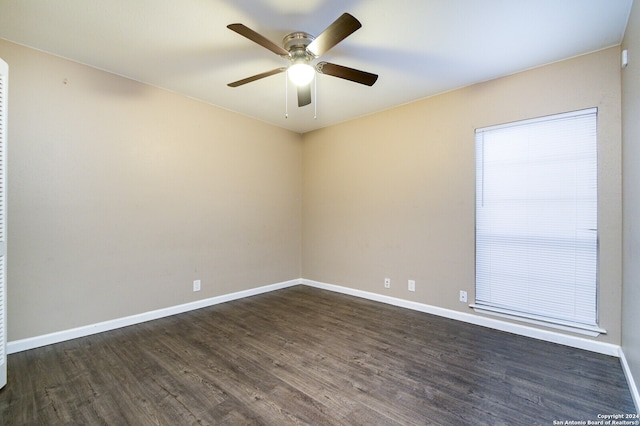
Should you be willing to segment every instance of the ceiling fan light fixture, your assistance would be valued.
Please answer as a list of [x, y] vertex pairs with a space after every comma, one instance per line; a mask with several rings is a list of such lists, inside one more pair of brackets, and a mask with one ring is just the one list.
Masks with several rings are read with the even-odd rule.
[[230, 24], [227, 28], [269, 50], [284, 59], [289, 61], [289, 67], [281, 67], [227, 84], [231, 87], [237, 87], [270, 76], [284, 72], [289, 75], [285, 79], [285, 98], [288, 98], [288, 83], [289, 79], [297, 87], [298, 107], [303, 107], [311, 103], [311, 85], [317, 73], [331, 76], [369, 86], [373, 85], [377, 79], [378, 75], [328, 62], [321, 62], [314, 66], [310, 64], [362, 26], [358, 20], [348, 13], [344, 13], [319, 35], [315, 37], [305, 32], [298, 31], [287, 34], [283, 39], [281, 46], [242, 24], [238, 23]]
[[287, 73], [290, 80], [297, 86], [305, 86], [309, 84], [313, 79], [315, 75], [315, 71], [314, 67], [305, 62], [300, 62], [292, 64], [288, 69]]

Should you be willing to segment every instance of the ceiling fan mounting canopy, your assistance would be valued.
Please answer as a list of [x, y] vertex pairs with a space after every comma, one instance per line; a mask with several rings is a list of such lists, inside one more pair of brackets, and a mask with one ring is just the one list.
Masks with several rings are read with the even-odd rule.
[[307, 46], [316, 39], [315, 37], [305, 32], [292, 32], [284, 37], [282, 42], [284, 49], [288, 51], [290, 56], [297, 54], [303, 54], [309, 57], [314, 57], [311, 53], [307, 51]]
[[[273, 75], [286, 71], [297, 86], [298, 96], [298, 103], [299, 107], [311, 104], [311, 95], [310, 84], [316, 72], [370, 86], [376, 82], [378, 75], [328, 62], [321, 62], [314, 68], [310, 65], [311, 61], [318, 58], [361, 27], [361, 23], [354, 17], [345, 12], [328, 27], [317, 37], [302, 31], [293, 32], [284, 36], [281, 47], [243, 24], [238, 23], [227, 25], [229, 29], [270, 50], [274, 53], [290, 61], [290, 65], [265, 72], [227, 84], [231, 87], [236, 87]], [[306, 77], [296, 82], [293, 76], [299, 68]]]

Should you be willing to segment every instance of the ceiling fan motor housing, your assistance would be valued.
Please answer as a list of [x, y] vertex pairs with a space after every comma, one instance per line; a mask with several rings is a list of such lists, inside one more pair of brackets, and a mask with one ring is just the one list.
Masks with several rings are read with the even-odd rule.
[[305, 32], [294, 32], [287, 35], [283, 38], [283, 46], [290, 54], [290, 58], [295, 62], [307, 62], [315, 58], [306, 48], [315, 38], [311, 35]]

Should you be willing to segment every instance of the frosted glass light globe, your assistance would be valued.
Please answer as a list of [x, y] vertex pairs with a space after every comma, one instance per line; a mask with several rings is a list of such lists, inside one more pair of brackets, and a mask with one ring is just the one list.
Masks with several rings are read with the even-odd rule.
[[296, 86], [305, 86], [309, 84], [313, 79], [315, 75], [315, 69], [310, 65], [306, 63], [295, 63], [288, 68], [287, 72], [290, 79]]

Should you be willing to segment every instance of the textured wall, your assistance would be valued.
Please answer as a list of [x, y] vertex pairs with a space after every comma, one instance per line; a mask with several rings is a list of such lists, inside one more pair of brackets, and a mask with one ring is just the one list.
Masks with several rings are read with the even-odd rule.
[[[300, 184], [301, 136], [194, 100], [0, 40], [0, 55], [10, 64], [9, 160], [8, 337], [12, 341], [297, 278], [300, 274]], [[192, 292], [192, 280], [202, 279], [202, 291]]]
[[[473, 301], [474, 281], [474, 128], [593, 106], [599, 107], [600, 263], [600, 325], [609, 331], [597, 339], [619, 345], [621, 330], [620, 313], [622, 285], [621, 150], [619, 48], [613, 48], [437, 96], [302, 136], [186, 98], [0, 40], [0, 54], [11, 66], [9, 169], [9, 341], [21, 339], [300, 277], [374, 292], [469, 313], [468, 305], [458, 302], [458, 290], [466, 290]], [[193, 294], [190, 282], [201, 278], [203, 291]], [[416, 279], [416, 293], [406, 290], [406, 279]], [[393, 278], [391, 290], [383, 289], [383, 277]]]
[[[467, 305], [458, 301], [459, 290], [467, 290], [470, 302], [474, 300], [475, 253], [474, 232], [475, 197], [474, 128], [591, 107], [599, 107], [598, 128], [599, 149], [600, 325], [609, 331], [598, 339], [611, 343], [620, 344], [621, 262], [621, 148], [619, 51], [616, 47], [454, 91], [304, 135], [303, 164], [303, 276], [309, 279], [391, 296], [454, 310], [473, 313]], [[407, 291], [407, 279], [416, 279], [416, 293]], [[384, 277], [392, 278], [392, 289], [383, 289]]]

